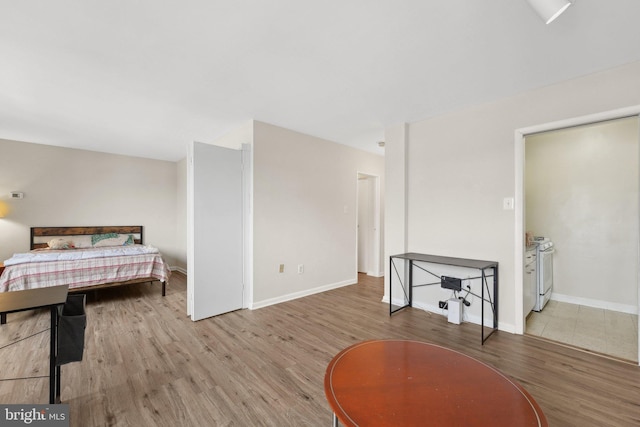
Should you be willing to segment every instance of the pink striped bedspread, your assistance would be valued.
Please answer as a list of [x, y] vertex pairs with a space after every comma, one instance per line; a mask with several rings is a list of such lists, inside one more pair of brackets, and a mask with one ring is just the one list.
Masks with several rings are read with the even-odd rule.
[[29, 262], [6, 266], [4, 271], [0, 277], [0, 292], [13, 291], [46, 287], [67, 284], [70, 289], [88, 287], [107, 283], [122, 282], [137, 279], [152, 278], [166, 283], [171, 273], [160, 253], [147, 253], [141, 254], [103, 257], [84, 259], [53, 261]]

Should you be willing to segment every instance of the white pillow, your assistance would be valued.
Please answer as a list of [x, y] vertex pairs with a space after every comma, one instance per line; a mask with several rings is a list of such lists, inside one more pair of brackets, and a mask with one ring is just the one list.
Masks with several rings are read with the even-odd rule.
[[48, 247], [51, 249], [68, 249], [73, 248], [73, 246], [72, 242], [62, 238], [54, 238], [48, 242]]

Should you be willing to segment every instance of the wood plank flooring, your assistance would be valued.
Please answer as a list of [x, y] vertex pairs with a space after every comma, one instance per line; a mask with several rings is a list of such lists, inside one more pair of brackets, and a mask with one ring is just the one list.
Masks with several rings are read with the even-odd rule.
[[[87, 307], [88, 322], [84, 361], [62, 366], [62, 401], [70, 405], [71, 426], [328, 426], [331, 422], [331, 413], [323, 392], [323, 380], [326, 367], [331, 358], [342, 349], [358, 341], [385, 338], [403, 338], [435, 343], [457, 350], [490, 364], [522, 384], [537, 400], [552, 426], [640, 426], [640, 367], [560, 346], [531, 337], [497, 332], [481, 347], [479, 326], [471, 324], [452, 325], [442, 316], [415, 309], [406, 309], [390, 317], [387, 305], [381, 303], [383, 292], [382, 280], [361, 276], [359, 284], [252, 311], [242, 310], [194, 323], [185, 315], [186, 279], [179, 273], [174, 273], [167, 287], [167, 297], [161, 298], [158, 284], [106, 289], [90, 295]], [[0, 350], [2, 377], [48, 375], [48, 336], [47, 332]], [[46, 403], [48, 396], [48, 378], [0, 382], [0, 403]], [[0, 346], [48, 327], [48, 311], [10, 314], [0, 333]]]

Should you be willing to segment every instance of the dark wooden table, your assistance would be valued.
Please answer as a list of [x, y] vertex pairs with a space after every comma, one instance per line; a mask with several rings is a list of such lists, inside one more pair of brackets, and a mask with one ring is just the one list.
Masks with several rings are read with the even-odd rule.
[[533, 398], [524, 388], [495, 369], [475, 359], [458, 352], [439, 346], [416, 341], [400, 340], [373, 340], [356, 344], [343, 350], [334, 357], [327, 367], [324, 383], [325, 393], [334, 414], [333, 422], [336, 427], [339, 421], [348, 426], [511, 426], [548, 426], [547, 419]]
[[8, 313], [23, 311], [42, 308], [50, 308], [51, 323], [50, 336], [50, 383], [49, 404], [55, 404], [59, 394], [60, 368], [56, 366], [57, 323], [57, 307], [65, 303], [67, 297], [68, 289], [67, 285], [58, 286], [18, 291], [13, 291], [0, 293], [0, 312], [4, 316]]

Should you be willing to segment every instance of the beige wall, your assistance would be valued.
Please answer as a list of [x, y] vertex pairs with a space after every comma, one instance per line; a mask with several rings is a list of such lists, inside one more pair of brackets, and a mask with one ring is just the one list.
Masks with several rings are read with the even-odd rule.
[[638, 155], [638, 117], [633, 117], [527, 136], [525, 144], [525, 183], [526, 229], [549, 238], [555, 243], [554, 268], [554, 289], [552, 298], [585, 304], [590, 303], [609, 308], [636, 307], [638, 268]]
[[[383, 189], [384, 161], [383, 157], [261, 122], [254, 122], [253, 142], [253, 176], [254, 190], [253, 207], [254, 241], [253, 306], [261, 306], [352, 283], [357, 280], [356, 237], [357, 172], [380, 176]], [[304, 264], [304, 274], [297, 274], [297, 264]], [[284, 273], [277, 272], [279, 264], [286, 264]]]
[[[159, 248], [170, 265], [183, 256], [180, 248], [176, 243], [176, 172], [176, 163], [20, 142], [0, 140], [0, 200], [9, 203], [11, 211], [8, 216], [0, 220], [0, 259], [8, 259], [13, 253], [29, 251], [30, 226], [144, 225], [145, 242]], [[10, 191], [23, 191], [26, 198], [9, 200]]]
[[[499, 309], [500, 329], [516, 331], [515, 276], [523, 273], [516, 266], [516, 255], [515, 240], [516, 219], [514, 210], [503, 210], [503, 198], [515, 196], [516, 175], [515, 164], [515, 130], [527, 127], [640, 104], [640, 61], [632, 64], [532, 91], [513, 97], [410, 124], [408, 132], [407, 156], [396, 156], [391, 152], [404, 150], [401, 142], [387, 141], [386, 147], [387, 169], [404, 170], [406, 160], [406, 184], [400, 174], [387, 177], [386, 194], [401, 194], [407, 185], [407, 247], [408, 251], [498, 261], [500, 266], [500, 305]], [[399, 212], [387, 210], [387, 229], [400, 233], [404, 219]], [[386, 242], [396, 241], [398, 236], [387, 235]]]

